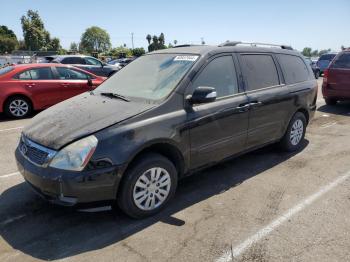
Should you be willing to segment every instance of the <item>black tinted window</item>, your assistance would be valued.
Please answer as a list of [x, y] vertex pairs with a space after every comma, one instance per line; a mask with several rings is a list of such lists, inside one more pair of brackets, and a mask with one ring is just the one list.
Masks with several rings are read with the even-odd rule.
[[200, 74], [194, 81], [193, 84], [195, 88], [201, 86], [214, 87], [217, 93], [217, 97], [221, 97], [230, 95], [238, 93], [238, 87], [235, 69], [234, 68], [233, 60], [231, 56], [224, 56], [216, 58], [207, 65]]
[[278, 57], [279, 62], [282, 68], [282, 69], [286, 84], [291, 84], [300, 82], [305, 81], [309, 79], [309, 72], [307, 67], [303, 60], [300, 57], [291, 55], [287, 55], [279, 54]]
[[57, 69], [59, 75], [59, 79], [64, 80], [84, 80], [88, 79], [88, 75], [82, 72], [70, 68], [60, 67], [55, 68]]
[[332, 68], [349, 68], [350, 70], [350, 53], [344, 53], [341, 55], [335, 60], [333, 66], [332, 64]]
[[243, 64], [242, 66], [245, 77], [247, 82], [246, 87], [247, 91], [259, 89], [267, 87], [279, 85], [279, 79], [276, 67], [272, 57], [269, 55], [257, 55], [242, 55]]
[[19, 74], [18, 74], [17, 78], [23, 80], [49, 80], [53, 79], [51, 68], [46, 67], [48, 68], [39, 68], [35, 69], [27, 70]]
[[64, 58], [61, 62], [61, 63], [66, 64], [85, 64], [85, 60], [79, 57], [66, 57], [68, 58]]

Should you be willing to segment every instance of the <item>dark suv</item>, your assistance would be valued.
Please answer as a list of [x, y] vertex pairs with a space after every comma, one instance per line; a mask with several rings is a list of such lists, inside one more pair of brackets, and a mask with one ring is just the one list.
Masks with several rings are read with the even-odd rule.
[[122, 68], [119, 66], [109, 65], [93, 57], [81, 55], [61, 55], [59, 56], [51, 57], [54, 58], [50, 61], [54, 63], [68, 64], [73, 65], [87, 71], [99, 76], [109, 77]]
[[34, 189], [51, 202], [67, 205], [106, 200], [115, 201], [124, 212], [133, 217], [139, 218], [151, 215], [163, 208], [174, 195], [178, 180], [198, 170], [243, 153], [277, 142], [288, 152], [300, 149], [306, 128], [316, 109], [317, 85], [312, 70], [300, 54], [284, 46], [280, 48], [245, 46], [235, 42], [229, 42], [219, 46], [189, 46], [156, 51], [140, 57], [107, 80], [94, 91], [83, 94], [56, 105], [34, 117], [31, 124], [24, 129], [19, 145], [15, 153], [19, 169], [25, 179]]

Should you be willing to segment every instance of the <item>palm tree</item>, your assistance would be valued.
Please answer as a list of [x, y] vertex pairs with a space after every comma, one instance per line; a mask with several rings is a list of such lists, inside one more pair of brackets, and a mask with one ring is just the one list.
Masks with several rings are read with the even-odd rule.
[[149, 46], [152, 39], [151, 35], [149, 33], [146, 37], [146, 38], [147, 39]]
[[176, 46], [178, 42], [177, 40], [174, 40], [174, 45]]
[[161, 33], [159, 37], [159, 41], [160, 45], [164, 45], [165, 43], [165, 37], [163, 33]]

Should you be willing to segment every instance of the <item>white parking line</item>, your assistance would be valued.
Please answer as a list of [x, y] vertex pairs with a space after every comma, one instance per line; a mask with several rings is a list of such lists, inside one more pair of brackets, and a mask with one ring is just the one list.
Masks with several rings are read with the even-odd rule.
[[6, 178], [18, 175], [21, 174], [19, 172], [16, 172], [12, 173], [4, 175], [0, 175], [0, 180], [2, 178]]
[[216, 262], [226, 262], [231, 261], [235, 258], [239, 257], [243, 253], [250, 247], [255, 243], [259, 241], [264, 238], [285, 222], [289, 220], [293, 216], [297, 214], [304, 209], [310, 205], [319, 198], [349, 178], [350, 178], [350, 171], [323, 187], [320, 190], [308, 197], [304, 200], [292, 208], [272, 222], [263, 228], [240, 244], [225, 252], [221, 257], [216, 260]]
[[328, 123], [320, 126], [320, 128], [327, 128], [333, 126], [337, 124], [337, 122], [331, 122], [333, 123]]
[[25, 127], [21, 126], [19, 127], [17, 127], [5, 129], [1, 129], [0, 132], [4, 132], [14, 130], [22, 129]]

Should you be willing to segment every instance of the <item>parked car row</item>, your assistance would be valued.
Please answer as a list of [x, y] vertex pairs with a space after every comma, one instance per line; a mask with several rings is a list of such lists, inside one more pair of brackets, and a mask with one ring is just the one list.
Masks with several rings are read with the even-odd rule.
[[[58, 204], [71, 206], [94, 202], [110, 202], [132, 217], [141, 218], [155, 214], [167, 205], [175, 193], [178, 180], [199, 170], [240, 154], [251, 151], [272, 143], [278, 143], [286, 152], [301, 149], [307, 125], [316, 111], [317, 84], [310, 66], [299, 53], [286, 46], [276, 48], [249, 46], [236, 42], [227, 42], [219, 46], [186, 46], [156, 51], [140, 57], [92, 91], [76, 96], [46, 110], [35, 116], [30, 125], [23, 130], [21, 139], [15, 154], [19, 170], [33, 189], [49, 201]], [[20, 82], [20, 75], [29, 75], [16, 67], [5, 73], [8, 80], [15, 76], [15, 82]], [[61, 78], [58, 68], [63, 65], [48, 64], [45, 73]], [[30, 74], [30, 81], [37, 74]], [[32, 87], [33, 80], [28, 85]]]
[[0, 112], [4, 112], [9, 116], [15, 118], [23, 118], [31, 114], [33, 110], [42, 110], [81, 93], [94, 89], [103, 82], [106, 78], [95, 75], [91, 73], [72, 66], [59, 64], [49, 63], [51, 64], [31, 64], [13, 65], [0, 69]]

